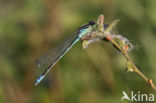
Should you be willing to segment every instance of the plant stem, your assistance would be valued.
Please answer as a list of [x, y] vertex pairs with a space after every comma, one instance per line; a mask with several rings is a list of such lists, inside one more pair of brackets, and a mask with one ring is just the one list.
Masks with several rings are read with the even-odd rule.
[[91, 38], [90, 39], [92, 40], [96, 38], [103, 39], [105, 38], [109, 41], [123, 54], [127, 60], [127, 62], [129, 62], [132, 66], [133, 72], [135, 72], [137, 74], [146, 81], [153, 90], [156, 91], [156, 86], [153, 82], [152, 79], [147, 78], [136, 66], [128, 54], [127, 50], [123, 49], [120, 44], [115, 41], [115, 40], [111, 38], [111, 33], [109, 32], [113, 30], [111, 29], [121, 20], [117, 19], [115, 20], [111, 23], [109, 25], [107, 28], [106, 27], [104, 31], [103, 27], [104, 19], [104, 15], [100, 15], [97, 21], [97, 27], [96, 29], [98, 30], [95, 30], [96, 32], [93, 31], [91, 34]]
[[124, 55], [127, 60], [128, 61], [132, 64], [134, 72], [136, 73], [142, 78], [151, 86], [154, 91], [156, 91], [156, 87], [152, 80], [153, 79], [149, 79], [137, 68], [128, 54], [127, 51], [122, 49], [118, 43], [117, 43], [112, 39], [111, 38], [110, 42], [119, 49], [122, 54]]

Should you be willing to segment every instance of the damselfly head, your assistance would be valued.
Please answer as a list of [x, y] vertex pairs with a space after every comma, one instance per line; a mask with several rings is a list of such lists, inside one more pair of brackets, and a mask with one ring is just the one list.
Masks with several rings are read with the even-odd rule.
[[95, 22], [91, 20], [89, 22], [90, 27], [91, 26], [95, 25]]
[[89, 23], [84, 25], [78, 28], [81, 30], [84, 29], [88, 29], [90, 27], [94, 27], [94, 26], [96, 23], [95, 22], [91, 20], [90, 22], [89, 20]]

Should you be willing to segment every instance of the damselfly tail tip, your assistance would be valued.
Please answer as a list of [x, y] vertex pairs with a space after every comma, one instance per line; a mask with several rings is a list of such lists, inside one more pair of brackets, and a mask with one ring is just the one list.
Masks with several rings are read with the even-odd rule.
[[38, 77], [34, 84], [36, 86], [39, 84], [44, 77], [42, 74], [39, 78]]
[[37, 86], [39, 84], [35, 81], [34, 85]]

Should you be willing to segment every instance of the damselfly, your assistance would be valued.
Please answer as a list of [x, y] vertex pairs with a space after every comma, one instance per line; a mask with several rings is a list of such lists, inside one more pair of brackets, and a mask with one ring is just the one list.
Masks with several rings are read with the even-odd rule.
[[37, 66], [41, 68], [46, 68], [46, 70], [41, 74], [43, 75], [39, 76], [35, 82], [35, 86], [36, 85], [42, 81], [40, 80], [44, 80], [43, 79], [51, 69], [57, 62], [58, 61], [62, 58], [67, 51], [77, 42], [85, 35], [88, 35], [86, 34], [91, 33], [96, 26], [95, 22], [94, 21], [90, 21], [89, 23], [80, 27], [74, 34], [75, 35], [72, 35], [65, 40], [63, 41], [51, 50], [46, 53], [46, 54], [39, 58], [36, 62]]

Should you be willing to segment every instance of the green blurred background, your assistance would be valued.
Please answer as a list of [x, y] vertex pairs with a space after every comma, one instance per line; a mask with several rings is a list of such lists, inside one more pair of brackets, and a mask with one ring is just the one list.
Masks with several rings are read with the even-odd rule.
[[[126, 61], [124, 57], [112, 47], [111, 43], [101, 42], [95, 43], [91, 45], [85, 50], [82, 49], [81, 41], [79, 42], [55, 65], [53, 69], [40, 84], [36, 88], [33, 83], [36, 77], [40, 75], [41, 70], [37, 68], [34, 62], [40, 56], [63, 40], [69, 35], [76, 31], [78, 27], [86, 23], [91, 19], [96, 20], [100, 14], [105, 14], [105, 23], [109, 23], [116, 18], [121, 20], [117, 27], [118, 32], [129, 39], [134, 46], [133, 50], [130, 54], [138, 68], [148, 77], [153, 79], [156, 83], [156, 75], [155, 77], [156, 69], [156, 54], [155, 56], [156, 48], [156, 5], [156, 0], [1, 0], [0, 3], [0, 103], [121, 103], [122, 92], [123, 90], [129, 93], [132, 91], [144, 93], [153, 93], [153, 91], [144, 80], [134, 73], [125, 72], [126, 65]], [[123, 103], [129, 103], [126, 99]]]

